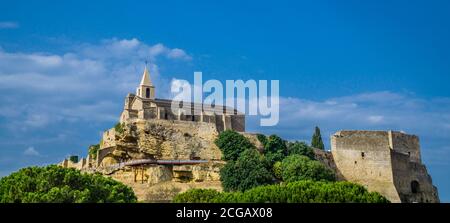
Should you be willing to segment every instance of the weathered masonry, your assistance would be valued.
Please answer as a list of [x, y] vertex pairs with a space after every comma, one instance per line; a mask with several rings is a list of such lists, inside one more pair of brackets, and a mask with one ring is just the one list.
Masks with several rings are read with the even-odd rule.
[[338, 176], [344, 180], [361, 184], [365, 186], [370, 190], [379, 192], [393, 202], [439, 202], [437, 188], [433, 186], [431, 177], [421, 159], [419, 140], [418, 136], [405, 134], [401, 132], [389, 131], [340, 131], [331, 136], [331, 150]]
[[[174, 112], [171, 107], [173, 100], [159, 99], [155, 98], [155, 88], [151, 82], [150, 75], [147, 68], [145, 68], [140, 84], [136, 90], [136, 94], [129, 94], [126, 96], [124, 110], [120, 117], [120, 122], [123, 123], [130, 120], [139, 119], [147, 120], [152, 119], [185, 121], [198, 122], [212, 123], [216, 125], [216, 129], [220, 132], [221, 131], [230, 129], [240, 132], [245, 132], [245, 115], [232, 108], [218, 105], [212, 107], [201, 104], [196, 104], [189, 102], [176, 102], [177, 104], [181, 104], [181, 108], [177, 108]], [[200, 112], [194, 113], [194, 108], [199, 108]]]

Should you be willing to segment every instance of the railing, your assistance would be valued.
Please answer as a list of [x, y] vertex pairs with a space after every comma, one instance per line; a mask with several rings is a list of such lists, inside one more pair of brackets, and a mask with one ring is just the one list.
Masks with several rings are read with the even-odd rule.
[[207, 160], [165, 160], [145, 159], [141, 159], [137, 160], [133, 160], [124, 162], [120, 162], [120, 163], [107, 166], [99, 168], [109, 171], [113, 171], [117, 169], [119, 169], [126, 166], [134, 166], [148, 164], [170, 165], [188, 165], [206, 163], [210, 162]]

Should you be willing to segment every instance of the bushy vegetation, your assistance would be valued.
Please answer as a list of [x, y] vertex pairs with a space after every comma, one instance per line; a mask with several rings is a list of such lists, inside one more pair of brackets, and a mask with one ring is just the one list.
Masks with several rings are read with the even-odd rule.
[[257, 135], [258, 140], [264, 145], [263, 155], [256, 150], [254, 145], [244, 136], [232, 130], [228, 130], [221, 133], [216, 141], [216, 145], [223, 151], [224, 160], [228, 161], [226, 165], [221, 169], [221, 177], [222, 185], [225, 191], [244, 191], [252, 188], [258, 186], [276, 183], [282, 180], [290, 182], [297, 180], [303, 180], [307, 179], [316, 180], [334, 180], [333, 172], [317, 161], [313, 161], [314, 155], [313, 149], [304, 143], [298, 142], [288, 143], [278, 136], [274, 135], [267, 137], [263, 135]]
[[379, 194], [375, 192], [369, 192], [362, 186], [347, 182], [304, 181], [299, 181], [285, 184], [261, 186], [242, 192], [220, 192], [210, 189], [192, 189], [186, 192], [176, 195], [173, 202], [180, 203], [268, 203], [356, 203], [389, 203], [389, 201]]
[[283, 160], [281, 164], [281, 172], [282, 178], [284, 182], [291, 182], [303, 180], [313, 180], [318, 181], [322, 180], [329, 181], [334, 181], [335, 177], [334, 172], [328, 168], [318, 161], [312, 160], [306, 156], [298, 155], [290, 155]]
[[223, 160], [229, 161], [233, 161], [237, 160], [240, 154], [244, 151], [248, 149], [254, 149], [255, 147], [246, 137], [242, 135], [237, 132], [231, 130], [227, 130], [220, 133], [219, 137], [215, 140], [215, 144], [220, 148], [223, 154]]
[[121, 134], [124, 132], [124, 126], [125, 128], [124, 124], [119, 122], [120, 123], [117, 123], [114, 127], [114, 128], [116, 132], [116, 133]]
[[265, 135], [261, 134], [257, 134], [257, 138], [260, 143], [264, 146], [267, 144], [267, 137]]
[[[320, 162], [315, 160], [315, 155], [312, 147], [303, 142], [287, 142], [274, 134], [268, 137], [261, 135], [257, 135], [258, 140], [263, 144], [264, 148], [262, 154], [242, 134], [229, 130], [221, 133], [215, 144], [224, 152], [224, 159], [228, 162], [221, 170], [221, 181], [225, 192], [218, 192], [214, 190], [194, 189], [177, 195], [173, 201], [178, 202], [209, 203], [241, 203], [245, 202], [256, 203], [268, 202], [273, 203], [320, 203], [324, 202], [331, 203], [351, 202], [366, 203], [385, 203], [389, 201], [377, 193], [369, 193], [363, 186], [347, 182], [334, 182], [335, 178], [334, 172]], [[320, 132], [317, 127], [315, 136], [317, 140], [316, 146], [323, 150]]]
[[98, 174], [87, 174], [71, 168], [64, 168], [53, 165], [45, 167], [31, 167], [25, 168], [0, 179], [0, 203], [117, 203], [125, 203], [136, 202], [136, 196], [131, 188], [110, 178], [104, 177]]
[[220, 173], [221, 177], [222, 185], [225, 191], [244, 191], [251, 188], [262, 185], [270, 184], [272, 181], [272, 176], [270, 171], [266, 169], [267, 165], [263, 156], [255, 149], [248, 149], [241, 153], [236, 161], [231, 160], [222, 168]]
[[286, 157], [287, 153], [287, 149], [286, 142], [278, 136], [274, 135], [272, 135], [268, 137], [264, 147], [264, 155], [271, 166], [272, 166], [276, 163], [275, 162], [283, 160]]
[[287, 143], [288, 153], [289, 155], [293, 155], [297, 154], [298, 155], [302, 155], [314, 160], [315, 159], [315, 155], [313, 149], [304, 142], [300, 142], [296, 141], [294, 142], [289, 142]]
[[276, 162], [275, 163], [272, 168], [272, 172], [273, 172], [275, 178], [281, 180], [282, 178], [282, 162], [278, 161]]

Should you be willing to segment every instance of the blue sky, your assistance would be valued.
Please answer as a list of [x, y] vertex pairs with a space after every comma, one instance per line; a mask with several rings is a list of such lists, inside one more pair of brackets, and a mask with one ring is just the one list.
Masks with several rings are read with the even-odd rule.
[[142, 72], [144, 60], [148, 59], [159, 97], [167, 97], [171, 79], [193, 79], [193, 71], [202, 71], [205, 79], [280, 79], [281, 109], [280, 125], [261, 129], [253, 118], [248, 120], [248, 130], [253, 132], [276, 133], [288, 139], [309, 140], [314, 126], [319, 124], [328, 147], [329, 135], [341, 129], [358, 129], [401, 130], [420, 136], [423, 158], [443, 201], [450, 201], [450, 44], [450, 1], [386, 1], [290, 1], [258, 2], [225, 1], [220, 3], [208, 1], [173, 1], [155, 2], [133, 1], [2, 1], [0, 9], [0, 176], [28, 165], [40, 165], [58, 162], [69, 154], [86, 154], [87, 145], [99, 142], [101, 132], [117, 122], [126, 93], [133, 92]]

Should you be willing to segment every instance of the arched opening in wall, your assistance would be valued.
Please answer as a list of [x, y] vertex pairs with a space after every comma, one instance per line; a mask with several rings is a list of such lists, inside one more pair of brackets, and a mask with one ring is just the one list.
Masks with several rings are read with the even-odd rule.
[[150, 98], [150, 89], [148, 88], [146, 88], [146, 98]]
[[414, 194], [419, 193], [420, 189], [420, 185], [419, 185], [418, 181], [415, 180], [411, 182], [411, 192]]
[[165, 120], [169, 119], [168, 118], [168, 114], [169, 113], [165, 112], [164, 117]]

